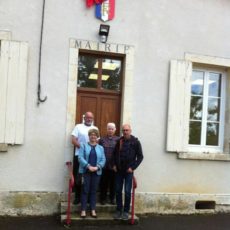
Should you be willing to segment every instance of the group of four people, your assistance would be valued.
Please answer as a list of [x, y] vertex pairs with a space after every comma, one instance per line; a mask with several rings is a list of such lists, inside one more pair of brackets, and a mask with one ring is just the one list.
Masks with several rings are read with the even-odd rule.
[[[116, 195], [116, 203], [117, 207], [114, 219], [128, 219], [131, 199], [131, 195], [133, 172], [139, 165], [143, 159], [142, 147], [139, 140], [131, 134], [131, 128], [129, 124], [124, 124], [122, 127], [122, 137], [115, 136], [116, 127], [114, 123], [107, 123], [107, 135], [99, 139], [99, 132], [97, 127], [93, 125], [93, 121], [94, 117], [92, 112], [86, 112], [84, 116], [84, 123], [76, 125], [72, 133], [72, 142], [75, 147], [74, 167], [75, 185], [75, 197], [74, 204], [81, 202], [81, 217], [85, 219], [86, 215], [87, 201], [89, 201], [91, 213], [91, 217], [97, 217], [96, 211], [96, 196], [97, 188], [100, 181], [100, 195], [101, 203], [104, 204], [107, 198], [107, 191], [109, 187], [109, 193], [110, 203], [114, 205], [115, 193]], [[122, 196], [123, 184], [125, 187], [125, 200], [123, 206]]]

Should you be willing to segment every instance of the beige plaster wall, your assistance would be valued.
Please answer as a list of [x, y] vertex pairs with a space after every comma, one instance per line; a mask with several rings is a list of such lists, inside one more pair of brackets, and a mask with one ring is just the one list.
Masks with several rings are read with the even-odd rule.
[[[139, 137], [142, 143], [145, 157], [144, 161], [135, 174], [138, 180], [138, 192], [176, 193], [221, 194], [230, 194], [230, 188], [227, 182], [230, 178], [229, 162], [189, 160], [178, 160], [176, 154], [165, 152], [166, 141], [169, 70], [169, 63], [171, 59], [184, 59], [184, 53], [188, 52], [220, 57], [230, 58], [230, 33], [227, 29], [230, 25], [230, 2], [226, 0], [197, 0], [185, 2], [181, 0], [144, 1], [130, 0], [124, 1], [116, 0], [116, 16], [114, 20], [108, 23], [111, 27], [108, 43], [132, 45], [135, 49], [132, 78], [133, 82], [133, 98], [130, 110], [133, 134]], [[47, 95], [49, 100], [37, 107], [37, 91], [40, 29], [41, 19], [42, 1], [32, 0], [26, 0], [22, 3], [18, 0], [0, 1], [0, 30], [11, 30], [13, 40], [28, 41], [30, 46], [26, 111], [25, 142], [22, 146], [8, 146], [8, 152], [0, 153], [0, 191], [37, 191], [60, 192], [66, 189], [65, 184], [65, 161], [69, 159], [73, 150], [66, 135], [68, 115], [67, 104], [69, 91], [75, 88], [68, 89], [69, 73], [69, 38], [98, 41], [98, 30], [101, 22], [94, 17], [94, 8], [86, 9], [84, 1], [68, 0], [50, 0], [46, 2], [41, 69], [42, 98]]]

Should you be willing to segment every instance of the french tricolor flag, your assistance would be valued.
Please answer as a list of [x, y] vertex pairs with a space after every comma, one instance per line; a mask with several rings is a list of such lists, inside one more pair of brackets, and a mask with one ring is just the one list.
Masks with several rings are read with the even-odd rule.
[[115, 0], [105, 0], [104, 2], [100, 4], [96, 4], [96, 17], [102, 20], [102, 21], [106, 21], [111, 20], [114, 18], [115, 6]]
[[106, 0], [86, 0], [86, 6], [89, 8], [95, 4], [100, 4], [104, 1]]

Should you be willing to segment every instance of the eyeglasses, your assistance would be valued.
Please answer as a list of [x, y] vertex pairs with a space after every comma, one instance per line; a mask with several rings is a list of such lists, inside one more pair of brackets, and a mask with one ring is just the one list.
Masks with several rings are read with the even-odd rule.
[[124, 129], [121, 131], [125, 132], [130, 130], [129, 129]]

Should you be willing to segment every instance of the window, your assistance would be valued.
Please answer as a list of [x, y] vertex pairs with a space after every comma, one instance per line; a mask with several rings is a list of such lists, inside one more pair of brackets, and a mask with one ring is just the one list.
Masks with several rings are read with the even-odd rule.
[[80, 54], [79, 56], [78, 67], [78, 87], [101, 89], [112, 90], [119, 92], [121, 91], [121, 76], [122, 72], [121, 59], [117, 59], [108, 57], [108, 58], [103, 57], [103, 58], [99, 56], [90, 54]]
[[188, 159], [226, 160], [230, 160], [229, 145], [230, 134], [228, 130], [230, 122], [229, 119], [229, 102], [227, 96], [230, 84], [228, 68], [230, 67], [230, 60], [226, 59], [200, 55], [186, 54], [186, 60], [172, 60], [170, 67], [169, 99], [167, 133], [167, 151], [173, 152], [177, 152], [179, 158]]
[[224, 119], [225, 85], [225, 74], [221, 72], [202, 69], [193, 68], [191, 79], [190, 106], [189, 131], [189, 148], [191, 151], [216, 152], [223, 152], [223, 141]]

